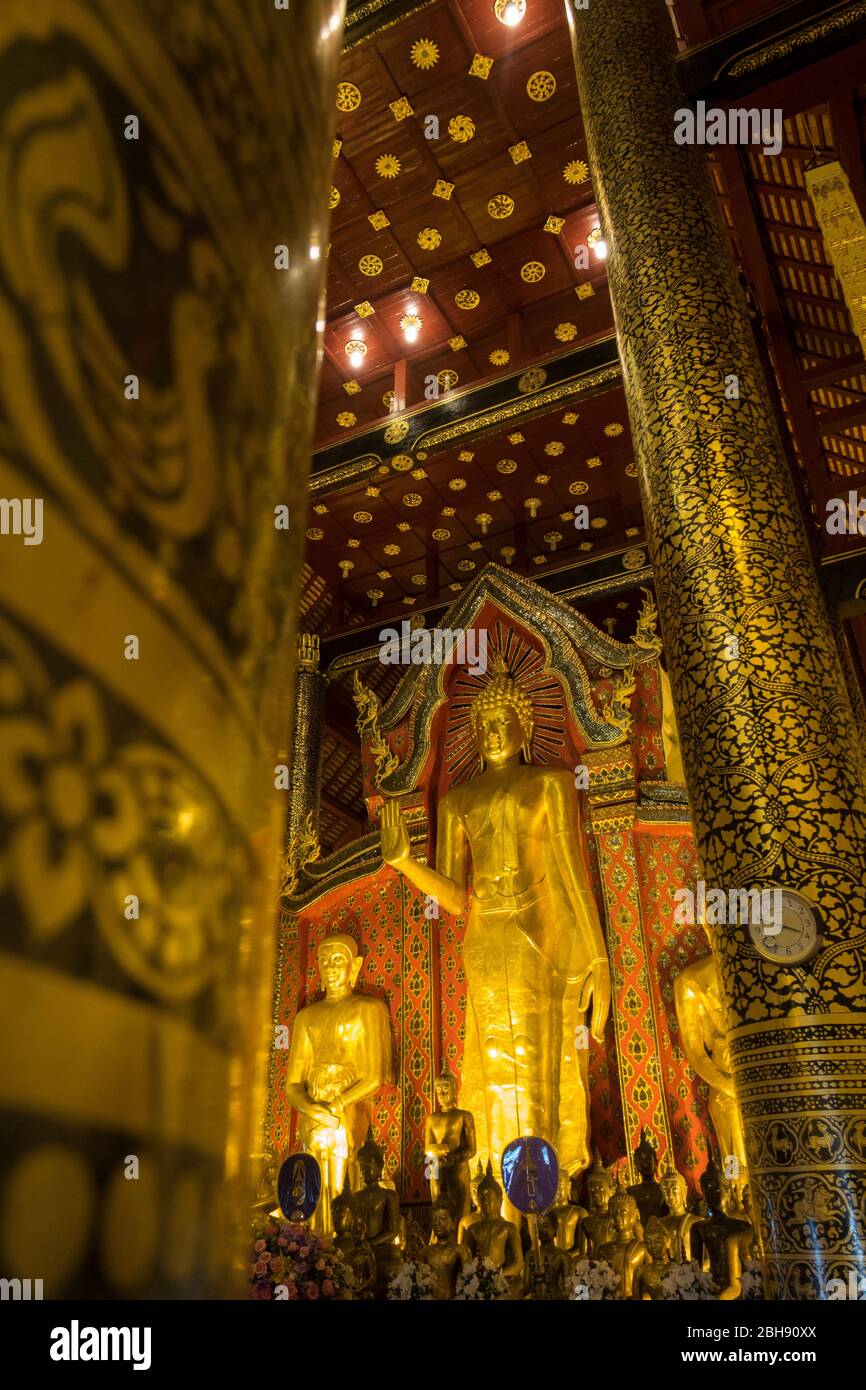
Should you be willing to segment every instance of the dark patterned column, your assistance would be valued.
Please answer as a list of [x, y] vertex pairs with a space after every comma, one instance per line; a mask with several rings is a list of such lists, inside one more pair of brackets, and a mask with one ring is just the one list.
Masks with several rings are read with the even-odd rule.
[[19, 502], [31, 533], [0, 535], [0, 1276], [44, 1281], [44, 1299], [194, 1296], [227, 1292], [246, 1263], [259, 1120], [264, 1108], [284, 799], [274, 780], [290, 724], [303, 527], [284, 528], [281, 518], [304, 514], [316, 381], [316, 323], [324, 278], [328, 201], [342, 4], [308, 0], [288, 8], [207, 0], [8, 0], [0, 13], [0, 493]]
[[[755, 950], [745, 926], [728, 926], [718, 933], [736, 1081], [745, 1122], [752, 1187], [770, 1285], [784, 1297], [826, 1297], [828, 1279], [866, 1273], [863, 1212], [866, 1166], [866, 792], [843, 675], [802, 528], [750, 326], [700, 149], [674, 143], [675, 112], [687, 104], [674, 73], [672, 28], [663, 0], [594, 0], [586, 12], [568, 7], [583, 114], [604, 232], [610, 245], [609, 273], [626, 389], [698, 848], [707, 884], [725, 889], [771, 883], [801, 891], [819, 909], [827, 933], [820, 953], [802, 967], [769, 963]], [[725, 377], [739, 378], [739, 400], [725, 399]]]
[[288, 843], [296, 842], [309, 824], [314, 833], [317, 828], [321, 783], [322, 749], [327, 681], [319, 670], [319, 637], [301, 632], [297, 640], [297, 657], [294, 732], [290, 765], [291, 781], [287, 828]]

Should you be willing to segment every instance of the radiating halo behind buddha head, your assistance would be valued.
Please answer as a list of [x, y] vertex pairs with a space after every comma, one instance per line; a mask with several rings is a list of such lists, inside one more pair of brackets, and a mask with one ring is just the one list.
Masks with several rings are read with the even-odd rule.
[[531, 761], [531, 743], [533, 731], [532, 702], [516, 683], [508, 672], [501, 652], [497, 652], [492, 669], [493, 675], [473, 699], [470, 715], [473, 733], [482, 763], [503, 761], [520, 750], [526, 763]]

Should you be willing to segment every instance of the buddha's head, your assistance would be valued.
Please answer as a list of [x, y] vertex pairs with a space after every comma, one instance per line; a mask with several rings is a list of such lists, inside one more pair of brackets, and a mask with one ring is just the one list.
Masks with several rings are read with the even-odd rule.
[[571, 1179], [566, 1169], [560, 1168], [558, 1176], [558, 1181], [555, 1202], [556, 1205], [567, 1205], [570, 1200]]
[[654, 1177], [656, 1157], [655, 1150], [651, 1143], [647, 1130], [643, 1128], [640, 1141], [634, 1153], [635, 1163], [639, 1174], [644, 1181], [651, 1181]]
[[589, 1207], [592, 1212], [607, 1212], [614, 1187], [614, 1182], [612, 1176], [602, 1163], [599, 1151], [596, 1148], [592, 1167], [587, 1171], [586, 1180], [587, 1195]]
[[500, 1215], [503, 1195], [502, 1189], [494, 1177], [490, 1160], [488, 1160], [486, 1172], [478, 1187], [478, 1200], [482, 1216], [487, 1219]]
[[542, 1245], [550, 1245], [554, 1242], [557, 1228], [555, 1219], [549, 1211], [539, 1215], [537, 1222], [537, 1227], [539, 1240]]
[[474, 698], [471, 709], [471, 721], [474, 738], [483, 764], [502, 765], [522, 751], [525, 762], [529, 762], [533, 726], [531, 701], [518, 687], [507, 671], [502, 654], [498, 653], [493, 665], [493, 676]]
[[447, 1242], [453, 1231], [454, 1225], [454, 1214], [451, 1204], [447, 1199], [439, 1197], [433, 1205], [431, 1215], [432, 1229], [439, 1242]]
[[353, 938], [345, 933], [335, 933], [325, 938], [318, 947], [317, 958], [321, 981], [327, 993], [339, 993], [354, 987], [363, 962]]
[[440, 1075], [435, 1078], [434, 1087], [437, 1103], [441, 1111], [455, 1108], [457, 1100], [457, 1078], [445, 1069]]
[[659, 1218], [652, 1216], [648, 1221], [644, 1229], [644, 1243], [653, 1261], [657, 1263], [663, 1262], [670, 1256], [669, 1243], [669, 1234], [665, 1226]]
[[609, 1210], [619, 1240], [630, 1239], [639, 1220], [639, 1209], [636, 1201], [632, 1195], [626, 1191], [624, 1187], [619, 1187], [610, 1199]]
[[688, 1189], [686, 1181], [681, 1174], [670, 1167], [661, 1177], [660, 1183], [669, 1211], [673, 1215], [680, 1215], [684, 1213]]
[[347, 1235], [353, 1233], [355, 1217], [352, 1205], [348, 1174], [347, 1172], [342, 1190], [334, 1199], [332, 1203], [332, 1216], [335, 1232], [339, 1235]]
[[358, 1151], [357, 1158], [362, 1181], [366, 1187], [378, 1186], [384, 1170], [384, 1156], [382, 1150], [374, 1140], [372, 1132], [372, 1126], [370, 1126], [363, 1144]]

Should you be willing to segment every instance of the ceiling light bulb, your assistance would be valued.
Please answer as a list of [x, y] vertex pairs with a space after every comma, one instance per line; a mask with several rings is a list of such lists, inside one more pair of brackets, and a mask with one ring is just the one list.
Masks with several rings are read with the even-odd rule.
[[514, 0], [511, 0], [505, 5], [503, 13], [503, 18], [506, 25], [513, 26], [519, 23], [522, 16], [519, 7]]
[[503, 24], [509, 27], [513, 27], [520, 23], [526, 13], [526, 0], [495, 0], [494, 11], [497, 19]]
[[602, 237], [596, 244], [594, 249], [597, 258], [604, 261], [608, 255], [608, 247], [606, 242]]
[[349, 359], [350, 364], [354, 369], [358, 369], [362, 366], [364, 359], [363, 355], [359, 352], [354, 352], [350, 354]]
[[404, 331], [407, 342], [412, 343], [416, 342], [418, 337], [418, 328], [414, 325], [410, 325], [406, 327]]

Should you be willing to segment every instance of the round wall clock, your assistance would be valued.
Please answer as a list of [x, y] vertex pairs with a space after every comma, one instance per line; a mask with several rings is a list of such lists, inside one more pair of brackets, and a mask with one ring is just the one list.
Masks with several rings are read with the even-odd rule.
[[799, 965], [811, 959], [821, 947], [822, 940], [817, 911], [813, 905], [805, 896], [793, 889], [783, 888], [778, 890], [781, 901], [780, 919], [772, 923], [749, 922], [749, 934], [756, 951], [767, 961], [778, 964]]

